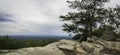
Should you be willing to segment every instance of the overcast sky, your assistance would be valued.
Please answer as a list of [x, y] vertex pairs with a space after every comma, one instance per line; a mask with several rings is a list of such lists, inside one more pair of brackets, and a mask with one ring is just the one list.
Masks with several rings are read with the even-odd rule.
[[[7, 35], [5, 34], [10, 35], [42, 35], [40, 34], [45, 35], [67, 35], [66, 33], [62, 31], [62, 27], [61, 27], [63, 23], [61, 22], [60, 21], [59, 16], [63, 14], [67, 14], [68, 11], [70, 11], [68, 7], [68, 3], [67, 5], [66, 0], [0, 0], [0, 35]], [[111, 3], [106, 5], [106, 6], [110, 6], [114, 7], [116, 5], [114, 4], [119, 4], [120, 2], [120, 0], [112, 0], [112, 2]]]

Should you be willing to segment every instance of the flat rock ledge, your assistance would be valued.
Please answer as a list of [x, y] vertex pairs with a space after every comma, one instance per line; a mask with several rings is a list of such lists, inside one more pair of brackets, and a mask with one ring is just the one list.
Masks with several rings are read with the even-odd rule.
[[88, 42], [90, 41], [84, 42], [80, 42], [82, 43], [75, 41], [71, 40], [67, 40], [63, 39], [64, 40], [61, 40], [57, 42], [52, 43], [44, 47], [34, 47], [24, 48], [16, 50], [0, 50], [0, 55], [120, 55], [120, 41], [115, 41], [117, 42], [113, 41], [115, 42], [111, 41], [109, 41], [99, 40], [101, 39], [92, 41]]

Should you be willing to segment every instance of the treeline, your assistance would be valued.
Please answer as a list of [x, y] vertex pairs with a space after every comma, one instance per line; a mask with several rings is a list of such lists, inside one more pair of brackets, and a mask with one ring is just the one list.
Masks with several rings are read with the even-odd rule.
[[50, 40], [24, 40], [12, 39], [8, 36], [0, 36], [0, 49], [17, 49], [22, 48], [31, 47], [44, 46], [50, 43], [57, 41], [58, 40], [52, 40], [54, 39]]

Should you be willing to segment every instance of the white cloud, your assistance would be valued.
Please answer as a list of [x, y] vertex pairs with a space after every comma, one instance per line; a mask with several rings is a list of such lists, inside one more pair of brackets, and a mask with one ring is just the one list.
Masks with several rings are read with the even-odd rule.
[[[16, 21], [14, 22], [4, 22], [0, 23], [0, 33], [3, 34], [41, 34], [39, 33], [48, 34], [52, 34], [65, 35], [65, 33], [60, 29], [62, 29], [61, 24], [62, 26], [62, 22], [59, 21], [59, 16], [63, 14], [65, 14], [69, 11], [70, 11], [68, 7], [68, 3], [67, 5], [66, 0], [0, 0], [0, 12], [6, 12], [6, 13], [11, 15], [12, 16], [14, 17], [9, 17], [9, 19]], [[114, 4], [114, 2], [116, 3], [120, 3], [116, 1], [118, 0], [115, 1], [111, 2], [112, 7]]]
[[37, 34], [41, 33], [45, 33], [43, 34], [47, 33], [47, 34], [49, 33], [54, 34], [58, 33], [59, 34], [63, 34], [62, 30], [61, 29], [61, 22], [59, 22], [59, 18], [58, 18], [60, 13], [64, 11], [60, 11], [60, 10], [64, 10], [65, 4], [66, 6], [65, 2], [67, 1], [56, 0], [52, 1], [46, 0], [47, 1], [39, 0], [1, 0], [0, 3], [1, 4], [3, 5], [0, 5], [0, 10], [1, 8], [3, 12], [4, 11], [13, 16], [14, 17], [9, 18], [15, 21], [17, 22], [4, 22], [0, 24], [1, 27], [0, 28], [1, 33], [4, 32], [6, 34], [19, 34], [34, 33], [32, 34], [39, 33]]

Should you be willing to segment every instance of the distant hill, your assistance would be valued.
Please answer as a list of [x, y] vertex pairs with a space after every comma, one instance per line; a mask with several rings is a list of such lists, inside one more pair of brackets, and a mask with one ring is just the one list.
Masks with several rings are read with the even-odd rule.
[[65, 39], [69, 39], [67, 40], [72, 39], [71, 37], [67, 36], [63, 36], [51, 35], [45, 35], [35, 36], [23, 35], [10, 35], [12, 36], [8, 36], [13, 39], [25, 40], [30, 39], [34, 40], [38, 40], [43, 39], [41, 40], [45, 39], [44, 40], [54, 39], [58, 40]]

